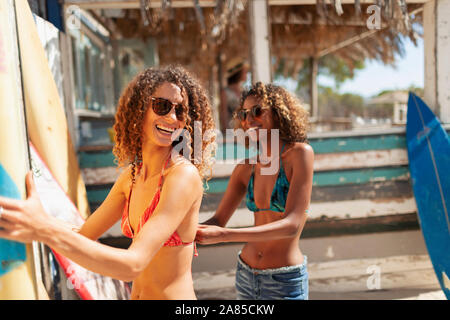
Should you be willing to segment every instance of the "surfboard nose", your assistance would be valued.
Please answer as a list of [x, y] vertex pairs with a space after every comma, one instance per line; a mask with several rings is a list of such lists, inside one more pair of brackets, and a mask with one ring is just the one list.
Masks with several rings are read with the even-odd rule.
[[431, 129], [439, 125], [440, 124], [439, 120], [421, 98], [411, 92], [409, 92], [408, 106], [407, 111], [407, 117], [406, 136], [408, 143], [414, 139], [419, 139], [429, 133]]

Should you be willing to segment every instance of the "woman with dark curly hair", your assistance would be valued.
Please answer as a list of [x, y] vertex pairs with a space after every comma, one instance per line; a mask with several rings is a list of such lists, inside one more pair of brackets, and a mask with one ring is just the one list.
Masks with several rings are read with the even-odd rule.
[[[214, 140], [214, 125], [209, 101], [205, 92], [197, 80], [181, 67], [168, 67], [162, 69], [150, 68], [137, 75], [124, 91], [119, 101], [115, 125], [115, 145], [113, 151], [120, 165], [125, 167], [104, 202], [88, 219], [77, 233], [44, 212], [32, 181], [31, 172], [27, 176], [28, 199], [23, 201], [1, 198], [0, 203], [2, 209], [0, 237], [25, 242], [35, 240], [43, 242], [70, 259], [91, 271], [125, 281], [133, 281], [131, 299], [195, 299], [191, 270], [191, 266], [195, 245], [194, 240], [198, 222], [198, 215], [203, 193], [203, 179], [210, 168], [211, 152], [210, 147]], [[113, 248], [94, 241], [119, 220], [124, 234], [134, 240], [128, 249]], [[203, 133], [209, 129], [209, 139], [194, 140], [198, 135], [193, 134], [194, 122], [199, 122]], [[202, 149], [197, 152], [197, 159], [192, 158], [195, 147]]]
[[[225, 193], [214, 216], [199, 226], [195, 240], [202, 244], [211, 244], [221, 242], [247, 242], [239, 254], [236, 276], [236, 287], [239, 299], [308, 299], [308, 286], [307, 257], [299, 250], [299, 239], [303, 228], [306, 223], [312, 188], [314, 151], [306, 141], [307, 114], [296, 97], [281, 87], [270, 84], [257, 83], [243, 94], [240, 107], [235, 114], [238, 128], [244, 129], [250, 138], [256, 140], [262, 152], [254, 162], [249, 159], [235, 166]], [[245, 195], [248, 209], [254, 212], [255, 227], [230, 229], [225, 226]], [[267, 173], [267, 168], [275, 163], [277, 170]]]

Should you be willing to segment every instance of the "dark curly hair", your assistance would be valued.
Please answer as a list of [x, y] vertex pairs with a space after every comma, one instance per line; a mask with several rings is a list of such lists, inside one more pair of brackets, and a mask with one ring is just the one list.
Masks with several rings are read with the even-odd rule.
[[173, 141], [172, 146], [182, 143], [186, 138], [190, 152], [189, 159], [197, 168], [201, 177], [211, 176], [211, 169], [213, 158], [215, 135], [211, 134], [205, 139], [202, 135], [196, 145], [201, 143], [202, 159], [193, 159], [192, 154], [194, 147], [196, 135], [194, 135], [194, 121], [200, 121], [202, 133], [208, 132], [213, 133], [215, 128], [210, 103], [206, 92], [195, 77], [182, 67], [178, 66], [168, 66], [159, 68], [151, 67], [138, 74], [128, 85], [124, 90], [119, 100], [115, 120], [114, 128], [115, 132], [113, 153], [119, 166], [126, 166], [131, 164], [131, 174], [134, 181], [136, 165], [142, 161], [142, 137], [144, 118], [147, 110], [151, 104], [150, 99], [152, 95], [159, 86], [166, 82], [174, 84], [180, 88], [184, 100], [188, 102], [185, 110], [186, 127], [190, 135], [185, 135], [178, 141]]
[[[262, 82], [258, 82], [249, 88], [245, 89], [242, 93], [240, 101], [240, 108], [242, 108], [245, 101], [249, 96], [254, 96], [263, 107], [267, 107], [271, 109], [276, 128], [279, 129], [280, 135], [280, 139], [285, 142], [307, 142], [308, 114], [298, 98], [282, 87], [272, 84], [268, 84], [264, 85]], [[242, 128], [241, 123], [237, 118], [237, 112], [235, 112], [233, 117], [234, 119], [235, 129]]]

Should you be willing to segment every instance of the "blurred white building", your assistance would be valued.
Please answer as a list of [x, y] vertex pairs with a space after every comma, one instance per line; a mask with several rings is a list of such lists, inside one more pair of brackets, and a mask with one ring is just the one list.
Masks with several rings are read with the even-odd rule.
[[368, 104], [371, 105], [393, 105], [393, 115], [392, 119], [394, 125], [402, 124], [406, 124], [407, 103], [408, 99], [408, 92], [403, 90], [394, 91], [385, 93], [370, 100]]

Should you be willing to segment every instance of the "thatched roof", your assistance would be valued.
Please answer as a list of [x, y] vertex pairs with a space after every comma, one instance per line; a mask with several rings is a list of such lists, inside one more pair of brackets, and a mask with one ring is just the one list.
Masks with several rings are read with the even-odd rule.
[[[355, 61], [366, 59], [375, 59], [388, 64], [394, 63], [395, 55], [404, 53], [402, 37], [408, 37], [415, 44], [419, 35], [414, 24], [421, 23], [421, 13], [422, 4], [409, 4], [399, 5], [397, 1], [380, 1], [381, 15], [381, 29], [369, 30], [366, 22], [374, 12], [367, 13], [368, 4], [348, 4], [332, 6], [321, 0], [315, 5], [296, 5], [270, 6], [269, 12], [271, 24], [271, 52], [274, 62], [274, 71], [283, 62], [285, 76], [294, 76], [302, 66], [304, 59], [313, 56], [319, 57], [331, 53], [343, 59], [351, 69]], [[160, 64], [179, 63], [192, 68], [206, 82], [220, 52], [224, 59], [224, 63], [237, 56], [248, 59], [249, 45], [247, 10], [247, 0], [217, 1], [222, 7], [159, 8], [135, 9], [126, 10], [124, 17], [111, 19], [124, 38], [144, 38], [153, 37], [157, 39]], [[340, 4], [340, 0], [334, 0], [335, 4]]]
[[[369, 30], [366, 24], [370, 16], [366, 11], [367, 5], [362, 6], [362, 13], [358, 14], [353, 5], [343, 5], [343, 13], [339, 16], [334, 10], [330, 10], [326, 16], [318, 14], [315, 6], [292, 6], [288, 8], [278, 7], [271, 8], [272, 28], [272, 54], [278, 61], [283, 58], [289, 61], [294, 69], [301, 67], [301, 63], [304, 58], [315, 56], [320, 57], [329, 53], [333, 53], [346, 61], [351, 68], [355, 61], [365, 59], [375, 59], [388, 64], [393, 64], [395, 54], [403, 54], [402, 36], [409, 37], [415, 44], [418, 36], [411, 26], [407, 26], [401, 12], [397, 10], [393, 11], [392, 18], [381, 20], [380, 30], [375, 29]], [[414, 21], [419, 21], [419, 16], [415, 16]], [[414, 5], [411, 10], [416, 9], [418, 5]], [[298, 21], [298, 23], [288, 23], [291, 21]], [[273, 21], [280, 21], [279, 24]]]

